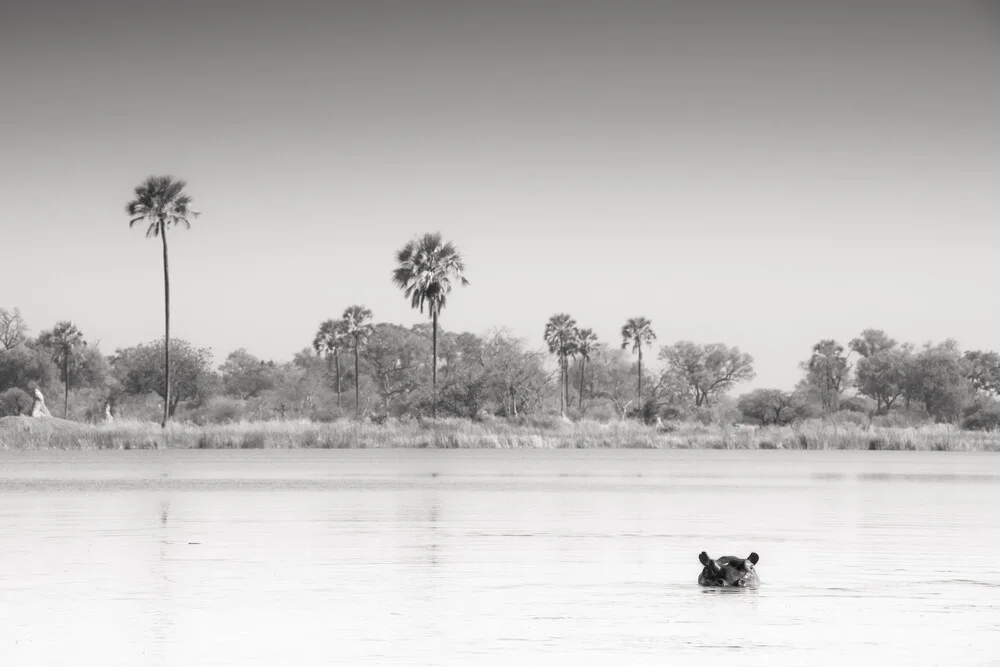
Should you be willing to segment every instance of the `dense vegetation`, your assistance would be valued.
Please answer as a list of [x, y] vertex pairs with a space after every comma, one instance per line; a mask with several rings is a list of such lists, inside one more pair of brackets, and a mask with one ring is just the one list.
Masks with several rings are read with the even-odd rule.
[[[658, 368], [642, 367], [642, 404], [636, 402], [639, 380], [635, 328], [626, 325], [622, 340], [607, 345], [563, 313], [541, 328], [537, 347], [500, 330], [483, 334], [438, 332], [438, 415], [479, 421], [546, 424], [559, 417], [600, 421], [632, 419], [659, 426], [664, 433], [682, 429], [681, 422], [727, 427], [734, 424], [786, 426], [818, 419], [840, 425], [911, 426], [941, 422], [976, 430], [994, 430], [1000, 422], [1000, 355], [986, 351], [961, 351], [954, 340], [918, 347], [893, 340], [881, 331], [867, 329], [845, 347], [832, 340], [819, 341], [802, 363], [803, 377], [795, 390], [758, 389], [737, 397], [729, 396], [734, 385], [754, 377], [753, 358], [735, 347], [680, 341], [657, 349]], [[165, 404], [163, 338], [106, 354], [86, 343], [85, 332], [68, 321], [34, 335], [17, 310], [0, 309], [0, 416], [28, 414], [36, 386], [48, 397], [52, 414], [79, 421], [101, 422], [107, 404], [118, 420], [157, 422], [164, 408], [173, 419], [198, 425], [275, 420], [330, 422], [357, 415], [372, 422], [430, 416], [434, 408], [432, 323], [409, 326], [371, 322], [371, 312], [361, 306], [351, 306], [338, 318], [319, 323], [311, 346], [302, 348], [288, 363], [262, 360], [242, 349], [232, 351], [218, 365], [211, 351], [177, 338], [170, 340], [172, 367], [169, 401]], [[644, 347], [655, 339], [645, 332]], [[648, 320], [639, 330], [652, 332]]]

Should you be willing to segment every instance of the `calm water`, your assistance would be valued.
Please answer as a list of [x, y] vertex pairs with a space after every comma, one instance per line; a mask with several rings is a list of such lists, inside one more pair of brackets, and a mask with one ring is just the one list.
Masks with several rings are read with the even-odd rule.
[[[589, 451], [354, 451], [0, 452], [0, 665], [23, 665], [591, 665], [1000, 664], [1000, 454], [865, 452]], [[717, 592], [696, 586], [701, 549], [715, 556], [761, 554], [759, 591]]]

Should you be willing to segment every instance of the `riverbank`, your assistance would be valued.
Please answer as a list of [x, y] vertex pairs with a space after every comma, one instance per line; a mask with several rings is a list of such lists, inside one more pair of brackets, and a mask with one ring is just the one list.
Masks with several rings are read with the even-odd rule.
[[73, 450], [126, 449], [403, 448], [595, 448], [878, 450], [973, 451], [1000, 451], [1000, 432], [963, 431], [949, 425], [930, 425], [913, 428], [870, 427], [813, 420], [790, 426], [721, 426], [683, 423], [657, 427], [630, 422], [563, 421], [555, 418], [515, 424], [497, 419], [481, 423], [457, 419], [391, 421], [384, 424], [349, 420], [326, 423], [300, 421], [245, 422], [232, 424], [199, 426], [172, 422], [165, 431], [156, 423], [131, 422], [91, 425], [54, 418], [0, 417], [0, 449], [62, 449]]

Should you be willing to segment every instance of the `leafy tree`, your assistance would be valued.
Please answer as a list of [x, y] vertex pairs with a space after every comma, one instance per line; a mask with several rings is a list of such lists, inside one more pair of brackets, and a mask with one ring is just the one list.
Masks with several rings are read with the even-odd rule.
[[343, 328], [346, 335], [352, 340], [355, 360], [355, 382], [356, 414], [360, 414], [360, 393], [359, 386], [360, 372], [360, 349], [372, 332], [372, 311], [360, 305], [354, 305], [346, 308], [342, 316]]
[[18, 308], [14, 308], [13, 312], [0, 308], [0, 345], [6, 350], [11, 349], [25, 342], [28, 329], [24, 321]]
[[34, 386], [48, 387], [58, 371], [54, 366], [51, 359], [51, 354], [33, 341], [29, 340], [10, 349], [0, 350], [0, 390], [15, 387], [30, 388]]
[[756, 389], [740, 397], [736, 406], [747, 420], [764, 425], [774, 424], [783, 425], [794, 421], [796, 414], [796, 404], [793, 394], [777, 389]]
[[560, 413], [564, 415], [566, 407], [569, 402], [568, 379], [568, 357], [575, 355], [577, 351], [579, 333], [576, 327], [576, 322], [570, 315], [563, 313], [552, 316], [546, 325], [544, 335], [549, 351], [557, 356], [560, 373], [559, 391], [560, 395]]
[[849, 380], [850, 366], [842, 345], [831, 339], [824, 339], [813, 345], [811, 357], [803, 366], [807, 372], [806, 379], [808, 386], [818, 393], [823, 410], [827, 412], [832, 412], [838, 410], [840, 397]]
[[395, 324], [382, 323], [375, 325], [361, 353], [362, 359], [369, 370], [382, 400], [382, 409], [387, 413], [393, 410], [399, 401], [404, 401], [419, 388], [426, 375], [426, 355], [428, 340], [424, 335]]
[[432, 322], [432, 417], [437, 417], [437, 341], [438, 319], [455, 282], [464, 285], [470, 284], [464, 275], [465, 268], [463, 258], [452, 243], [444, 243], [439, 233], [429, 233], [407, 243], [396, 255], [397, 267], [393, 272], [392, 280], [411, 301], [411, 306], [423, 313], [426, 303]]
[[598, 343], [598, 339], [595, 333], [590, 329], [578, 329], [576, 352], [580, 355], [580, 386], [578, 407], [582, 410], [583, 406], [584, 389], [586, 365], [590, 358], [592, 353], [596, 350]]
[[60, 379], [64, 384], [64, 418], [68, 417], [68, 399], [71, 382], [71, 371], [75, 369], [79, 350], [86, 345], [82, 334], [75, 325], [68, 321], [60, 321], [52, 330], [44, 331], [38, 336], [38, 344], [51, 351], [53, 363], [57, 364], [61, 372]]
[[994, 351], [965, 351], [964, 358], [966, 376], [973, 390], [982, 394], [995, 396], [1000, 395], [1000, 356]]
[[504, 331], [498, 330], [491, 333], [484, 342], [482, 348], [482, 365], [491, 382], [493, 399], [496, 403], [496, 411], [507, 417], [516, 417], [537, 410], [541, 405], [547, 380], [541, 353], [525, 350], [524, 341], [514, 337]]
[[295, 353], [292, 363], [282, 364], [274, 369], [275, 387], [262, 397], [262, 403], [281, 419], [290, 418], [307, 418], [329, 421], [340, 415], [340, 410], [333, 407], [334, 397], [330, 387], [328, 372], [328, 363], [315, 355], [311, 349], [307, 348]]
[[632, 364], [628, 359], [625, 352], [619, 349], [609, 349], [602, 346], [593, 365], [593, 373], [592, 380], [594, 387], [594, 397], [609, 400], [616, 413], [621, 419], [626, 416], [635, 399]]
[[[443, 331], [439, 335], [439, 350], [438, 354], [440, 369], [446, 378], [450, 372], [466, 369], [470, 365], [481, 365], [481, 357], [483, 345], [483, 340], [474, 334], [467, 332], [457, 334]], [[430, 326], [416, 325], [413, 330], [422, 334], [430, 342], [431, 335]]]
[[962, 406], [966, 398], [968, 386], [963, 358], [954, 340], [949, 340], [934, 346], [928, 344], [914, 357], [909, 365], [906, 381], [905, 392], [907, 399], [922, 401], [928, 414], [937, 421], [954, 421], [959, 418]]
[[265, 362], [241, 348], [230, 353], [220, 369], [222, 378], [223, 388], [226, 394], [237, 397], [244, 401], [256, 397], [273, 388], [275, 383], [272, 371], [274, 365]]
[[711, 401], [725, 393], [737, 383], [752, 380], [755, 376], [752, 356], [742, 352], [736, 347], [729, 347], [720, 343], [701, 345], [688, 341], [680, 341], [674, 345], [661, 348], [659, 357], [666, 362], [668, 370], [682, 380], [688, 389], [696, 407], [708, 405]]
[[636, 398], [637, 405], [642, 405], [642, 346], [651, 345], [656, 338], [656, 334], [652, 329], [650, 320], [644, 317], [630, 318], [622, 328], [621, 332], [622, 340], [622, 350], [626, 350], [630, 345], [633, 353], [638, 353], [638, 380]]
[[341, 408], [341, 372], [339, 358], [339, 352], [349, 344], [350, 338], [345, 327], [345, 322], [341, 320], [337, 321], [330, 319], [322, 322], [313, 342], [313, 347], [318, 354], [324, 354], [329, 362], [332, 358], [335, 368], [335, 378], [338, 408]]
[[877, 413], [889, 410], [904, 393], [906, 387], [908, 368], [912, 355], [909, 346], [901, 346], [893, 339], [888, 337], [882, 330], [867, 329], [849, 343], [849, 347], [861, 356], [855, 366], [856, 385], [858, 392], [875, 400]]
[[184, 192], [186, 184], [184, 180], [176, 180], [169, 176], [150, 176], [141, 184], [135, 188], [135, 199], [126, 204], [125, 210], [130, 219], [130, 228], [140, 221], [148, 223], [146, 238], [160, 237], [162, 242], [165, 300], [165, 343], [162, 349], [164, 356], [163, 391], [164, 397], [164, 408], [162, 425], [165, 429], [170, 413], [169, 406], [177, 403], [170, 398], [171, 379], [170, 304], [167, 233], [169, 227], [181, 226], [190, 229], [189, 218], [196, 217], [200, 214], [191, 208], [191, 197]]
[[164, 348], [165, 340], [161, 339], [150, 343], [117, 350], [111, 363], [125, 392], [135, 395], [139, 394], [156, 393], [164, 400], [169, 416], [173, 416], [180, 402], [204, 398], [211, 393], [214, 377], [212, 370], [212, 356], [210, 350], [196, 348], [182, 338], [170, 340], [171, 353], [174, 363], [169, 386], [166, 382], [166, 373]]
[[882, 330], [868, 328], [864, 330], [860, 336], [850, 341], [849, 347], [863, 357], [872, 357], [882, 352], [887, 352], [897, 348], [898, 342], [890, 337]]

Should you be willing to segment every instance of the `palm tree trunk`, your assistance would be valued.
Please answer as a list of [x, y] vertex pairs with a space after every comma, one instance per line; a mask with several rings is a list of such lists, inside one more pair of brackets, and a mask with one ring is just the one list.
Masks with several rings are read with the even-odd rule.
[[642, 406], [641, 399], [642, 375], [642, 349], [640, 344], [638, 352], [638, 375], [637, 398], [637, 409], [641, 410]]
[[564, 388], [566, 395], [566, 400], [567, 410], [571, 408], [570, 384], [569, 371], [569, 362], [567, 357], [566, 366], [566, 370], [564, 378]]
[[434, 310], [432, 317], [432, 418], [436, 419], [437, 415], [437, 338], [438, 316], [437, 310]]
[[356, 405], [356, 415], [360, 415], [360, 405], [359, 382], [359, 339], [355, 337], [354, 351], [355, 361], [355, 383]]
[[586, 357], [581, 357], [581, 376], [580, 380], [579, 403], [579, 407], [582, 411], [582, 402], [584, 391], [584, 381], [585, 371]]
[[565, 416], [565, 408], [564, 401], [565, 397], [564, 392], [565, 363], [562, 354], [560, 354], [559, 364], [560, 366], [559, 392], [560, 404], [560, 415]]
[[168, 422], [170, 399], [170, 302], [168, 256], [168, 249], [166, 237], [166, 225], [161, 220], [159, 224], [163, 250], [163, 260], [165, 295], [165, 345], [164, 350], [165, 370], [164, 403], [163, 418], [161, 426], [165, 428]]
[[337, 406], [339, 410], [341, 407], [341, 380], [339, 358], [339, 354], [336, 350], [334, 354], [336, 382], [337, 400]]
[[70, 381], [68, 367], [68, 351], [64, 350], [63, 367], [63, 376], [65, 384], [64, 389], [64, 419], [68, 419], [68, 405], [69, 383]]

